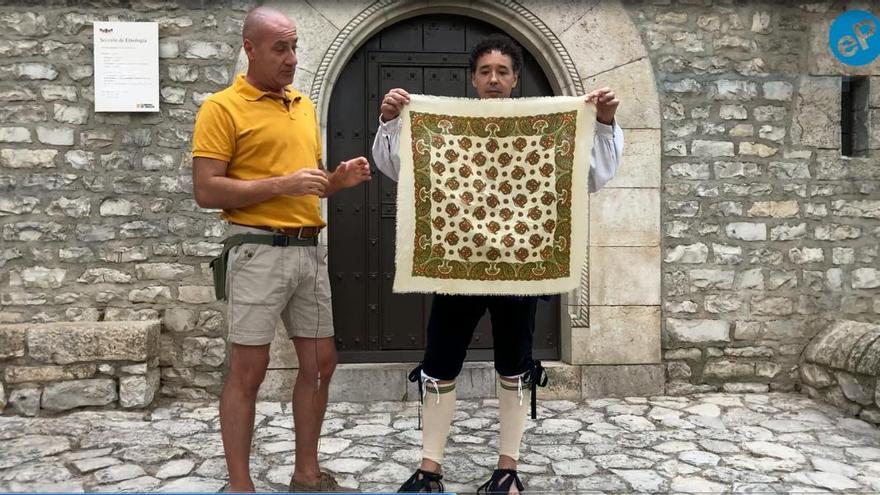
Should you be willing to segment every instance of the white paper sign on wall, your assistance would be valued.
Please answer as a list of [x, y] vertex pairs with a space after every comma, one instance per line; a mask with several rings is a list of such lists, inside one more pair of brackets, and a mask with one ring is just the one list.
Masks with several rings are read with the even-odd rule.
[[93, 32], [94, 48], [94, 68], [95, 112], [159, 112], [159, 61], [158, 22], [94, 22]]

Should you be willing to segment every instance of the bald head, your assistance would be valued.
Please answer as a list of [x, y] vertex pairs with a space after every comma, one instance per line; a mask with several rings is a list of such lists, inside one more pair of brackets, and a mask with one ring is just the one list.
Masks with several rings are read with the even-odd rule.
[[297, 62], [296, 50], [298, 38], [295, 24], [283, 13], [273, 8], [263, 6], [253, 9], [246, 17], [243, 28], [243, 47], [249, 61], [247, 79], [259, 89], [283, 94], [284, 88], [292, 82]]
[[244, 39], [250, 40], [255, 43], [259, 43], [268, 33], [282, 31], [295, 30], [295, 25], [285, 14], [274, 8], [265, 6], [260, 6], [250, 11], [246, 17], [244, 23], [242, 35]]

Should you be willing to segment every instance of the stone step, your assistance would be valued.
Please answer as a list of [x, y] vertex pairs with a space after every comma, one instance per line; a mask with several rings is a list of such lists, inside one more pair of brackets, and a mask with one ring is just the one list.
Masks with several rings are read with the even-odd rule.
[[[549, 377], [548, 387], [539, 390], [538, 397], [544, 399], [558, 399], [575, 400], [604, 397], [649, 396], [664, 394], [664, 368], [662, 364], [612, 365], [571, 365], [558, 361], [543, 362]], [[418, 399], [417, 385], [408, 381], [407, 377], [415, 363], [371, 363], [367, 364], [340, 364], [333, 376], [330, 391], [330, 400], [336, 402], [401, 401], [413, 401]], [[492, 362], [466, 362], [457, 382], [457, 397], [463, 399], [495, 398], [496, 394], [496, 376]], [[291, 391], [297, 374], [297, 369], [287, 368], [275, 368], [268, 371], [259, 396], [261, 400], [284, 401], [290, 400]]]

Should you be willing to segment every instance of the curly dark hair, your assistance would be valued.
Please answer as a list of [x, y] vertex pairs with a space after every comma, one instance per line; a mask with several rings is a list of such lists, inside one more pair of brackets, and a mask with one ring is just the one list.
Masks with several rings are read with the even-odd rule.
[[515, 41], [507, 36], [498, 34], [494, 34], [485, 38], [471, 48], [469, 58], [469, 70], [471, 74], [475, 73], [477, 61], [481, 56], [495, 50], [499, 51], [501, 54], [509, 56], [512, 60], [514, 73], [519, 74], [523, 65], [523, 57], [521, 48]]

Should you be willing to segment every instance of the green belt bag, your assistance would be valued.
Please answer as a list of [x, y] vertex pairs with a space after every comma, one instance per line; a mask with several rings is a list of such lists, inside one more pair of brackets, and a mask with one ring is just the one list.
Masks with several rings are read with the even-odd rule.
[[210, 262], [211, 270], [212, 268], [216, 300], [225, 300], [227, 296], [226, 291], [226, 286], [227, 264], [229, 251], [234, 247], [243, 244], [261, 244], [279, 247], [296, 246], [318, 246], [318, 237], [304, 238], [296, 236], [261, 234], [238, 234], [225, 238], [222, 253]]

